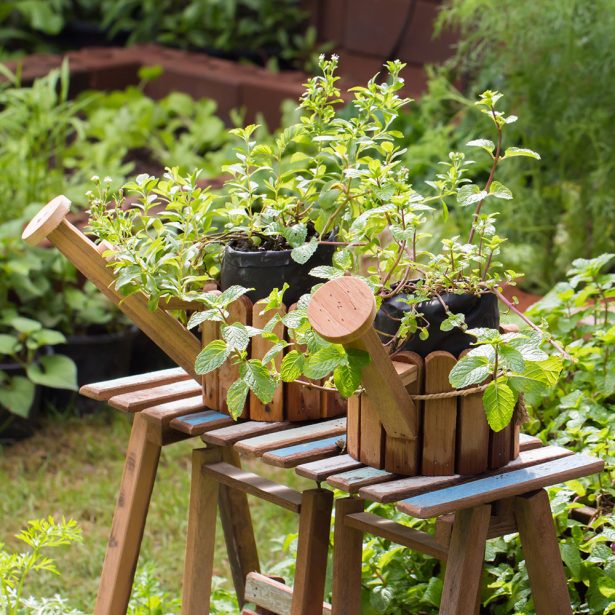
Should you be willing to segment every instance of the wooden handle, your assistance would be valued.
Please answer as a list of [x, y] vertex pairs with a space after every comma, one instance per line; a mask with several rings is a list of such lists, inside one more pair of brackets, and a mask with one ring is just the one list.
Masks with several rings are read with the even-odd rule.
[[200, 351], [200, 341], [176, 319], [162, 309], [152, 312], [147, 305], [147, 297], [141, 292], [123, 298], [115, 289], [115, 279], [106, 261], [101, 255], [96, 245], [65, 218], [70, 208], [70, 201], [64, 196], [58, 196], [41, 209], [24, 230], [22, 238], [31, 245], [37, 245], [47, 237], [68, 259], [89, 280], [123, 312], [155, 343], [181, 367], [198, 381], [194, 368], [195, 359]]
[[365, 282], [357, 278], [346, 276], [328, 281], [313, 296], [308, 307], [308, 318], [315, 331], [326, 340], [367, 351], [372, 361], [362, 370], [362, 381], [368, 396], [375, 401], [371, 405], [378, 413], [381, 421], [388, 434], [394, 437], [412, 440], [418, 436], [418, 414], [414, 403], [408, 394], [377, 334], [372, 325], [376, 314], [376, 304], [372, 292]]

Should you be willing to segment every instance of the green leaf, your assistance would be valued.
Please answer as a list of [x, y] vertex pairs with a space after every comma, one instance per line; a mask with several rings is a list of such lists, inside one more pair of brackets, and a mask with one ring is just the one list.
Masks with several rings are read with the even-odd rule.
[[333, 374], [335, 386], [342, 396], [347, 398], [354, 394], [358, 387], [361, 381], [361, 370], [353, 366], [344, 364], [336, 367]]
[[249, 289], [238, 285], [233, 285], [227, 289], [220, 295], [215, 298], [215, 305], [221, 305], [225, 306], [235, 301], [253, 289]]
[[38, 361], [28, 366], [26, 370], [28, 378], [34, 383], [53, 388], [76, 390], [78, 389], [77, 380], [77, 368], [73, 360], [68, 357], [61, 355], [42, 356]]
[[288, 342], [281, 340], [273, 345], [266, 353], [261, 360], [264, 365], [266, 365], [276, 357], [288, 344]]
[[14, 414], [22, 417], [27, 418], [35, 396], [35, 385], [29, 380], [22, 376], [16, 376], [9, 379], [8, 383], [2, 384], [2, 393], [0, 401], [0, 407], [4, 407]]
[[317, 380], [325, 377], [332, 373], [335, 368], [345, 363], [346, 355], [343, 348], [338, 345], [331, 344], [319, 350], [309, 357], [304, 368], [304, 372], [307, 377], [312, 379]]
[[206, 321], [220, 322], [224, 320], [222, 315], [218, 309], [210, 309], [208, 310], [202, 310], [194, 312], [191, 316], [187, 324], [187, 328], [191, 329], [200, 325]]
[[276, 385], [275, 381], [261, 361], [255, 359], [251, 359], [242, 365], [241, 370], [241, 376], [250, 389], [259, 399], [264, 404], [271, 402], [275, 393]]
[[308, 261], [318, 248], [318, 240], [314, 236], [309, 242], [294, 248], [291, 252], [291, 256], [293, 260], [300, 264], [304, 264]]
[[195, 370], [197, 374], [203, 375], [211, 372], [220, 367], [226, 360], [230, 353], [230, 349], [228, 349], [225, 341], [221, 340], [213, 340], [198, 355], [195, 362]]
[[511, 200], [513, 197], [511, 190], [498, 181], [493, 181], [490, 187], [489, 191], [489, 195], [499, 199]]
[[492, 154], [495, 148], [495, 144], [491, 140], [485, 139], [476, 139], [474, 140], [468, 141], [465, 146], [482, 148], [489, 153]]
[[322, 265], [314, 268], [310, 270], [310, 275], [314, 277], [325, 279], [333, 279], [344, 276], [344, 270], [335, 267]]
[[533, 158], [539, 160], [541, 159], [540, 155], [532, 150], [531, 149], [514, 147], [510, 147], [506, 149], [504, 157], [501, 159], [520, 156]]
[[42, 329], [41, 323], [35, 320], [19, 316], [17, 316], [10, 319], [9, 324], [18, 331], [24, 333], [31, 333], [38, 330]]
[[509, 338], [507, 333], [503, 337], [506, 341], [508, 345], [518, 350], [526, 361], [542, 361], [547, 359], [548, 355], [540, 348], [542, 341], [542, 337], [540, 333], [532, 331], [532, 332], [521, 334], [514, 334]]
[[0, 355], [11, 355], [15, 352], [15, 348], [18, 343], [18, 339], [16, 337], [6, 334], [0, 334]]
[[303, 372], [304, 362], [305, 364], [305, 358], [303, 354], [296, 350], [293, 350], [284, 356], [281, 366], [280, 371], [282, 381], [287, 382], [292, 382], [299, 378]]
[[480, 190], [480, 188], [474, 184], [466, 184], [460, 188], [457, 194], [457, 202], [464, 207], [481, 201], [488, 196], [488, 192]]
[[484, 356], [474, 356], [466, 355], [460, 359], [449, 373], [449, 381], [452, 386], [458, 389], [481, 383], [489, 376], [491, 372], [488, 358]]
[[249, 390], [247, 383], [242, 380], [237, 380], [228, 388], [226, 397], [228, 408], [233, 418], [236, 419], [241, 415], [245, 407], [247, 397]]
[[61, 333], [57, 331], [49, 329], [42, 329], [42, 330], [34, 332], [33, 337], [40, 346], [47, 345], [54, 345], [61, 344], [66, 342], [65, 336]]
[[504, 382], [501, 377], [490, 383], [484, 393], [483, 398], [483, 403], [488, 423], [494, 432], [498, 432], [505, 428], [511, 421], [513, 414], [516, 400], [513, 392], [509, 386]]
[[241, 323], [237, 322], [230, 325], [222, 325], [222, 337], [227, 343], [227, 347], [229, 351], [234, 350], [242, 351], [246, 350], [250, 340], [250, 337], [247, 328]]
[[306, 238], [307, 234], [307, 228], [305, 224], [296, 224], [294, 225], [283, 229], [282, 233], [284, 237], [292, 248], [297, 247], [305, 243]]
[[440, 330], [445, 331], [450, 331], [455, 328], [465, 328], [465, 315], [461, 313], [459, 314], [454, 314], [450, 313], [443, 321], [440, 326]]
[[502, 344], [499, 349], [499, 353], [502, 364], [507, 368], [513, 372], [520, 373], [524, 370], [525, 362], [521, 353], [516, 349]]

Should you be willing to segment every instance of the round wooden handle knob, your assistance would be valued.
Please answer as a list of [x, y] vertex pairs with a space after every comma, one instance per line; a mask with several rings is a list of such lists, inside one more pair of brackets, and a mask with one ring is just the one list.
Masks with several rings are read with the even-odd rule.
[[42, 208], [27, 225], [22, 234], [22, 239], [32, 246], [36, 246], [54, 230], [58, 227], [60, 223], [64, 220], [70, 208], [71, 203], [69, 199], [63, 195], [59, 195]]
[[339, 343], [348, 343], [362, 337], [371, 329], [376, 313], [376, 303], [372, 292], [368, 285], [359, 278], [345, 276], [331, 280], [318, 289], [312, 297], [308, 306], [308, 318], [315, 331], [322, 337], [332, 342]]

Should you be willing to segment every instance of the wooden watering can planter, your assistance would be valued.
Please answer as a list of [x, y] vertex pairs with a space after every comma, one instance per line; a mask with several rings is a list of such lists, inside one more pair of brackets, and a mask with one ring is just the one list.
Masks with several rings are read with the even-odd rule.
[[349, 399], [347, 427], [347, 450], [352, 457], [367, 465], [393, 473], [411, 476], [421, 474], [429, 476], [472, 475], [502, 467], [519, 456], [519, 428], [511, 423], [503, 431], [495, 432], [488, 427], [482, 403], [482, 392], [455, 391], [447, 379], [457, 360], [450, 353], [442, 351], [432, 352], [424, 359], [412, 352], [403, 352], [395, 355], [394, 362], [408, 364], [409, 373], [403, 383], [391, 367], [391, 361], [372, 325], [376, 310], [374, 298], [368, 286], [358, 278], [342, 277], [328, 282], [316, 292], [308, 308], [308, 316], [313, 327], [324, 339], [370, 352], [371, 361], [362, 374], [364, 392]]

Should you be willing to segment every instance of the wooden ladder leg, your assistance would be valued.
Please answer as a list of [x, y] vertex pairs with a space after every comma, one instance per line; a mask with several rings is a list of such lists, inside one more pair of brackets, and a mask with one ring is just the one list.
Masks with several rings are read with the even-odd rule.
[[466, 615], [474, 612], [477, 594], [479, 590], [487, 536], [490, 521], [491, 511], [491, 505], [484, 505], [456, 512], [451, 536], [444, 583], [439, 614], [444, 615]]
[[572, 612], [563, 566], [557, 540], [554, 522], [547, 493], [544, 489], [517, 497], [514, 501], [514, 513], [520, 536], [535, 607], [537, 615], [566, 615]]
[[[238, 601], [241, 607], [244, 603], [245, 586], [246, 578], [249, 572], [260, 572], [260, 566], [250, 510], [246, 493], [231, 488], [221, 484], [219, 492], [219, 509], [231, 571]], [[240, 468], [241, 464], [239, 456], [233, 448], [226, 447], [222, 449], [222, 460]]]
[[331, 519], [333, 499], [333, 492], [325, 489], [310, 489], [302, 493], [296, 568], [291, 609], [291, 615], [322, 615]]
[[332, 615], [359, 615], [361, 606], [361, 581], [363, 532], [345, 525], [344, 520], [345, 515], [362, 512], [364, 508], [364, 500], [353, 497], [349, 497], [336, 500], [335, 515], [333, 566], [332, 608]]
[[147, 515], [161, 451], [161, 444], [151, 437], [149, 424], [143, 415], [135, 415], [127, 451], [121, 483], [112, 523], [111, 532], [106, 553], [94, 610], [94, 615], [120, 615], [126, 613], [137, 563]]
[[182, 608], [182, 615], [205, 615], [209, 614], [215, 541], [216, 516], [218, 504], [219, 482], [203, 473], [203, 466], [220, 461], [222, 456], [219, 448], [212, 449], [195, 449], [192, 454], [192, 470], [187, 538], [183, 583]]

